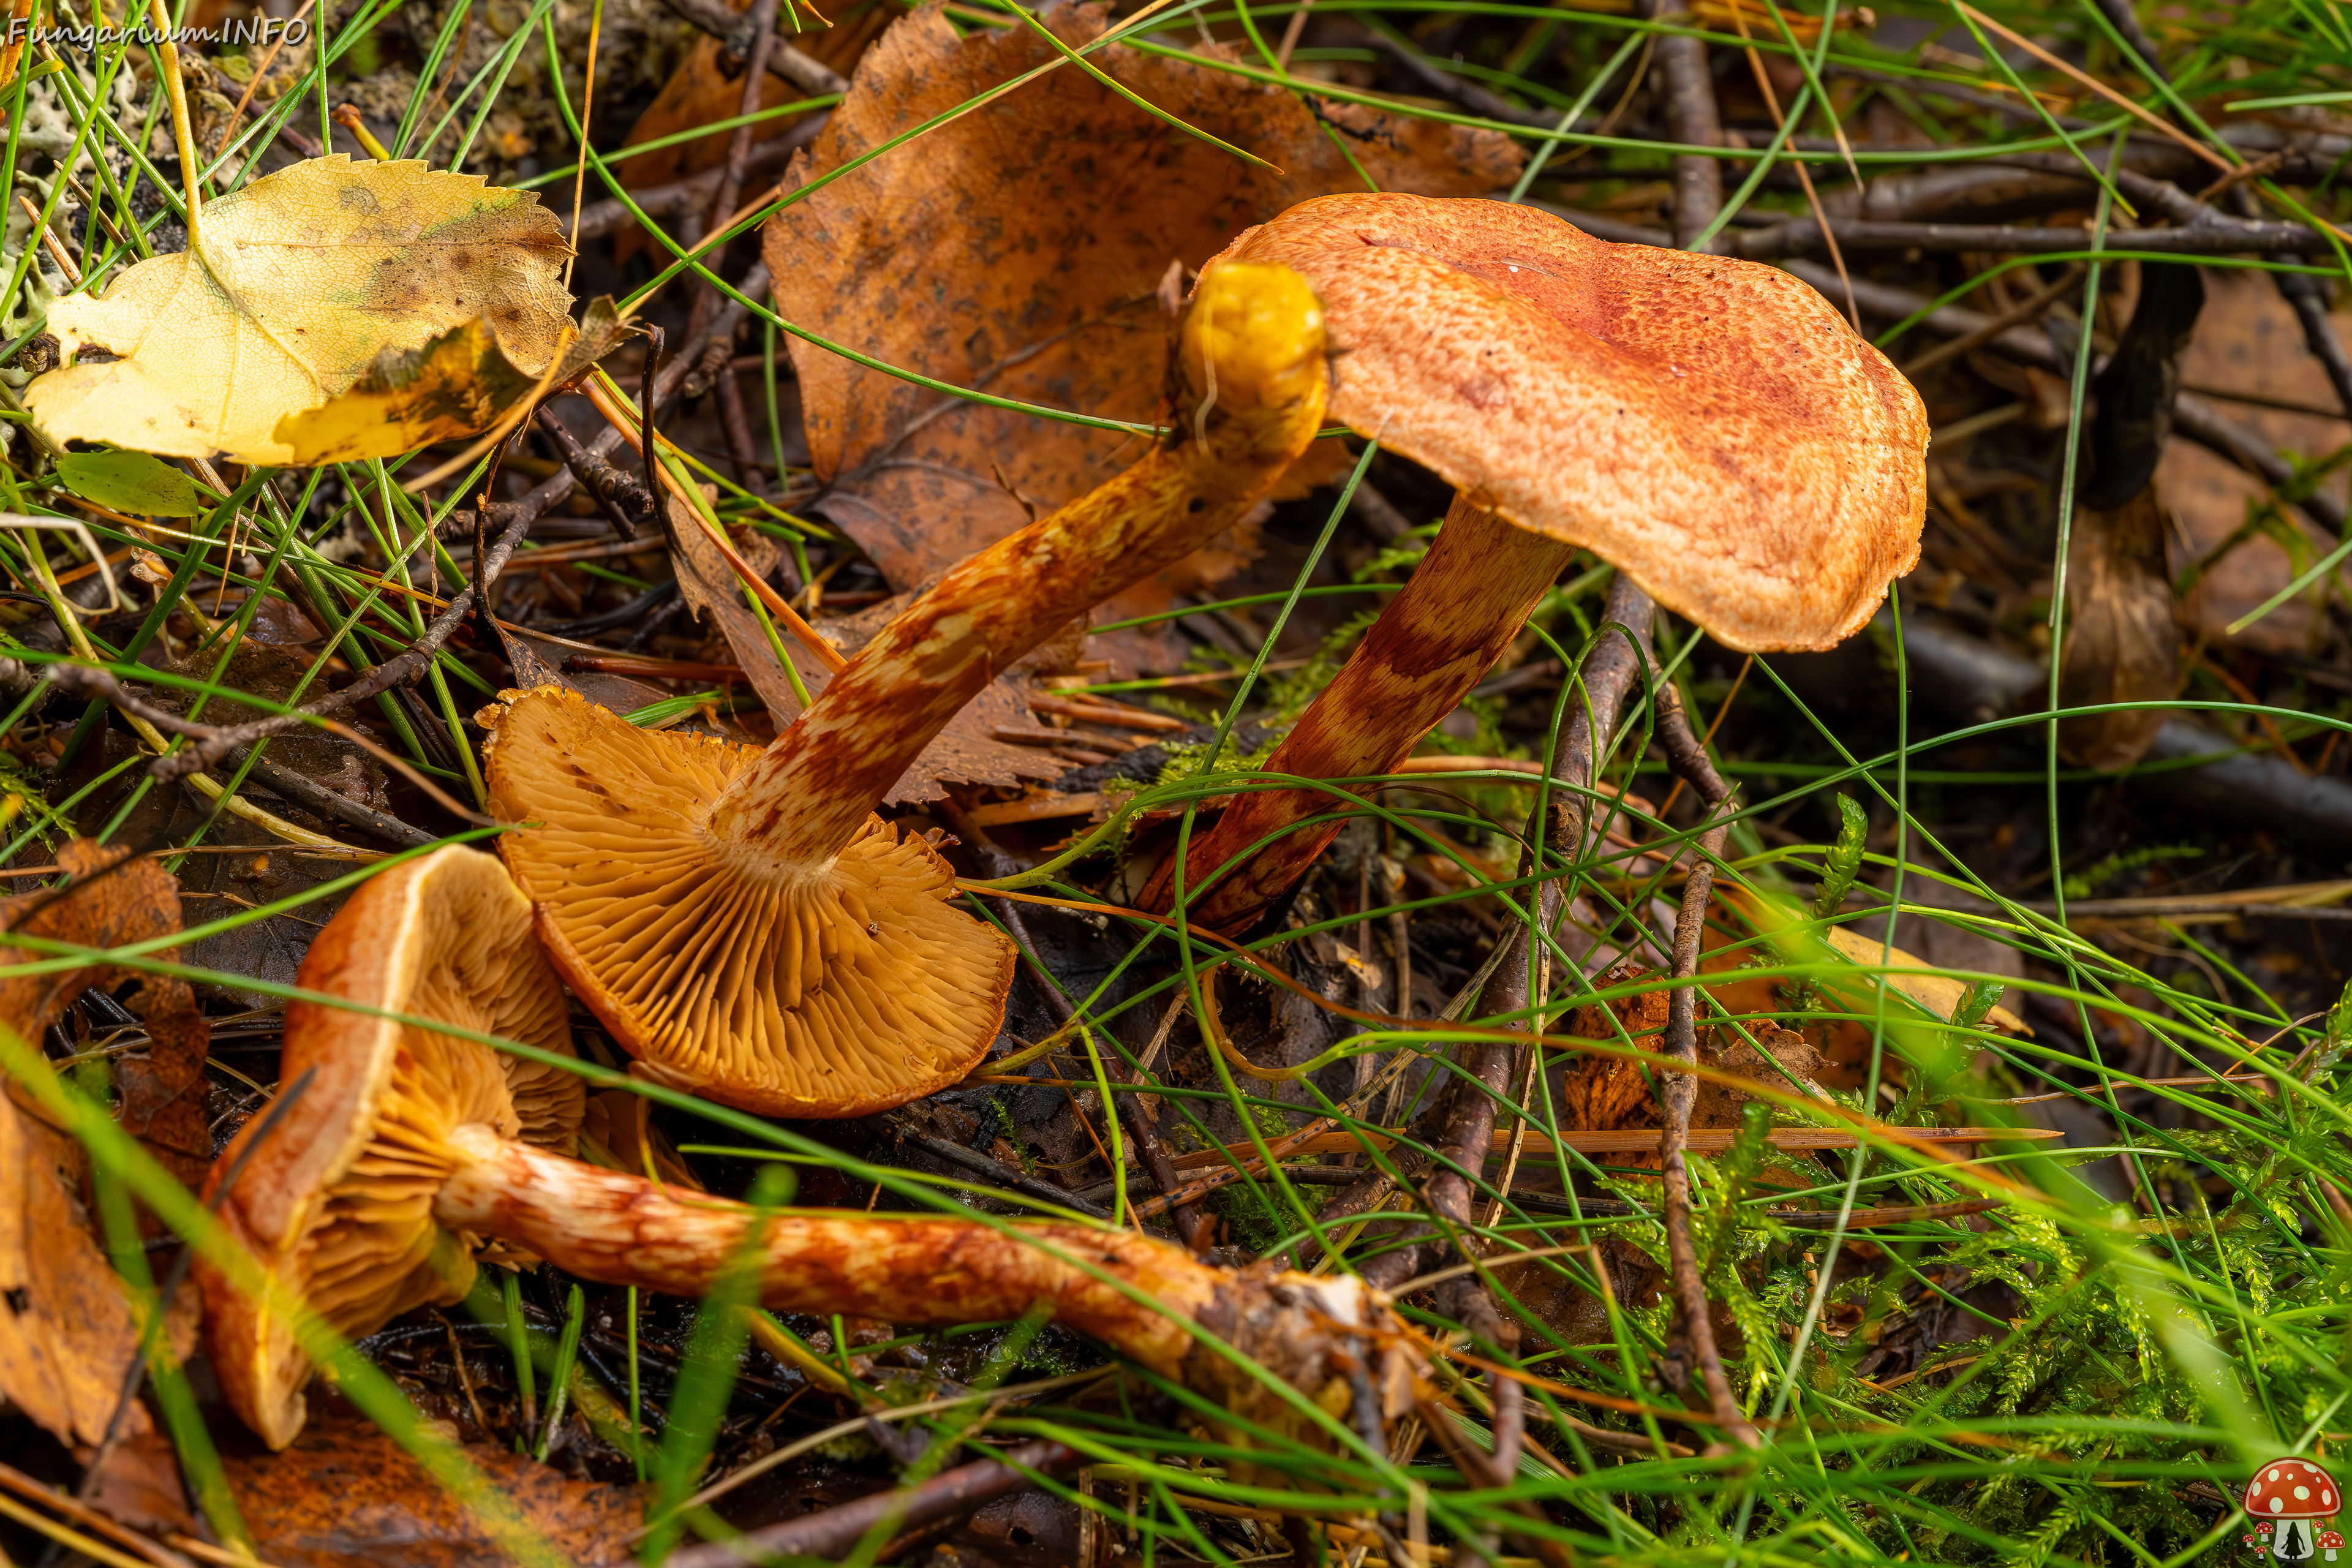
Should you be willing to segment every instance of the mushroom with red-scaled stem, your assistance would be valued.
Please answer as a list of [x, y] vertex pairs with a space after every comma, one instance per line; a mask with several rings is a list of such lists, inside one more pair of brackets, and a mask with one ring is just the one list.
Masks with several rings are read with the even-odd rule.
[[[220, 1208], [228, 1231], [347, 1337], [362, 1337], [404, 1309], [463, 1295], [480, 1241], [506, 1241], [584, 1279], [699, 1297], [741, 1259], [753, 1225], [759, 1300], [778, 1310], [877, 1318], [910, 1328], [1023, 1317], [1036, 1309], [1202, 1394], [1235, 1419], [1302, 1434], [1316, 1424], [1263, 1377], [1341, 1410], [1370, 1362], [1386, 1365], [1380, 1388], [1408, 1387], [1415, 1352], [1381, 1297], [1356, 1278], [1218, 1268], [1154, 1237], [1080, 1225], [802, 1211], [772, 1213], [574, 1161], [550, 1146], [579, 1121], [580, 1079], [561, 1068], [381, 1015], [401, 1014], [569, 1052], [563, 989], [529, 939], [532, 909], [494, 858], [457, 846], [395, 867], [361, 888], [314, 941], [298, 983], [354, 1007], [300, 1001], [288, 1009], [281, 1070], [312, 1077], [303, 1100], [276, 1124], [248, 1123], [219, 1165], [246, 1167]], [[275, 1447], [299, 1432], [309, 1365], [288, 1326], [201, 1264], [213, 1357], [229, 1405]]]
[[[1551, 215], [1502, 202], [1373, 194], [1309, 200], [1240, 237], [1220, 259], [1281, 263], [1303, 273], [1325, 303], [1334, 350], [1333, 416], [1436, 472], [1457, 490], [1444, 528], [1352, 657], [1266, 762], [1268, 772], [1319, 780], [1391, 773], [1492, 667], [1577, 550], [1587, 548], [1732, 648], [1752, 651], [1830, 647], [1865, 624], [1891, 581], [1916, 563], [1925, 501], [1926, 415], [1911, 385], [1808, 285], [1771, 268], [1721, 258], [1597, 241]], [[1329, 792], [1295, 787], [1243, 794], [1208, 832], [1192, 837], [1183, 872], [1192, 921], [1222, 931], [1244, 928], [1295, 884], [1342, 826], [1286, 831], [1333, 806]], [[1172, 905], [1175, 867], [1163, 862], [1141, 900], [1157, 910]]]
[[539, 910], [541, 938], [574, 990], [654, 1079], [748, 1110], [803, 1119], [860, 1116], [931, 1093], [965, 1075], [996, 1037], [1013, 954], [994, 929], [950, 907], [953, 873], [929, 843], [899, 834], [871, 813], [922, 747], [994, 676], [1108, 595], [1161, 568], [1237, 522], [1265, 497], [1320, 426], [1327, 382], [1320, 307], [1300, 276], [1282, 266], [1229, 261], [1204, 271], [1177, 331], [1170, 426], [1157, 446], [1124, 474], [966, 560], [862, 649], [765, 752], [637, 728], [558, 689], [521, 692], [488, 712], [487, 777], [495, 812], [519, 828], [500, 839], [500, 854]]

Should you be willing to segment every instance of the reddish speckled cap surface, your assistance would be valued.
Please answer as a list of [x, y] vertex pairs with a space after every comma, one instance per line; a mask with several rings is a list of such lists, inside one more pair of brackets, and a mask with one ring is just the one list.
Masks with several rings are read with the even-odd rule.
[[1490, 201], [1365, 194], [1313, 199], [1243, 235], [1218, 260], [1281, 261], [1306, 275], [1324, 302], [1335, 348], [1334, 416], [1491, 503], [1517, 526], [1587, 547], [1626, 572], [1656, 600], [1740, 650], [1826, 648], [1863, 626], [1894, 579], [1916, 563], [1925, 502], [1926, 412], [1909, 383], [1810, 286], [1773, 268], [1722, 258], [1598, 241], [1541, 210]]

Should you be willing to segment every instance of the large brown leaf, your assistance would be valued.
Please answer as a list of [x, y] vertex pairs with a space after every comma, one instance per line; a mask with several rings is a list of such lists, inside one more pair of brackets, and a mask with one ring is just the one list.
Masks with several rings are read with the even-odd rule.
[[[63, 1442], [84, 1451], [103, 1440], [138, 1345], [140, 1327], [122, 1281], [102, 1252], [83, 1204], [88, 1167], [80, 1144], [0, 1095], [0, 1401], [16, 1405]], [[147, 1026], [148, 1043], [110, 1058], [119, 1121], [177, 1177], [194, 1186], [210, 1163], [212, 1150], [205, 1106], [208, 1027], [185, 981], [146, 975], [130, 1003]], [[77, 879], [62, 894], [37, 893], [0, 901], [0, 963], [24, 963], [38, 955], [7, 945], [11, 931], [90, 947], [113, 947], [175, 933], [181, 929], [178, 884], [152, 859], [77, 839], [59, 850], [58, 863]], [[111, 1457], [99, 1504], [116, 1517], [142, 1517], [174, 1506], [177, 1479], [141, 1442], [153, 1431], [146, 1408], [134, 1400], [125, 1409], [122, 1435], [132, 1441]], [[16, 975], [0, 966], [0, 1018], [34, 1044], [90, 985], [112, 988], [132, 976], [113, 965], [97, 965], [41, 975]], [[173, 1349], [184, 1358], [193, 1347], [200, 1299], [188, 1289], [176, 1298], [168, 1325]]]
[[[184, 1183], [194, 1185], [212, 1159], [203, 1070], [209, 1042], [208, 1027], [185, 981], [165, 976], [145, 976], [128, 1004], [146, 1023], [149, 1040], [143, 1047], [118, 1054], [111, 1062], [121, 1122]], [[0, 960], [15, 963], [35, 956], [8, 947], [6, 933], [12, 931], [88, 947], [114, 947], [175, 933], [181, 929], [179, 885], [151, 858], [122, 865], [130, 851], [77, 839], [59, 851], [58, 864], [79, 879], [60, 896], [37, 892], [0, 902]], [[29, 977], [13, 977], [0, 967], [0, 1017], [32, 1042], [91, 985], [110, 989], [133, 977], [130, 971], [101, 965]]]
[[[79, 1144], [37, 1121], [0, 1093], [0, 1402], [16, 1406], [65, 1444], [85, 1451], [103, 1439], [139, 1341], [139, 1327], [123, 1283], [100, 1249], [79, 1194], [86, 1173]], [[172, 1323], [173, 1348], [184, 1355], [194, 1342], [195, 1294], [186, 1291]], [[152, 1430], [145, 1407], [134, 1400], [125, 1413], [125, 1434], [137, 1436]]]
[[[355, 1419], [311, 1421], [292, 1447], [277, 1455], [225, 1456], [228, 1479], [263, 1559], [282, 1568], [507, 1568], [512, 1560], [495, 1544], [485, 1527], [379, 1430]], [[572, 1480], [545, 1464], [485, 1446], [468, 1445], [464, 1452], [563, 1558], [577, 1564], [619, 1562], [628, 1555], [624, 1538], [641, 1522], [643, 1503], [635, 1488]]]
[[[1382, 189], [1435, 195], [1486, 195], [1516, 175], [1520, 156], [1505, 138], [1310, 99], [1191, 62], [1111, 47], [1089, 58], [1121, 83], [1168, 112], [1278, 167], [1261, 169], [1171, 127], [1067, 66], [840, 178], [771, 221], [764, 247], [783, 318], [886, 363], [1006, 397], [1137, 422], [1156, 418], [1164, 384], [1166, 318], [1155, 294], [1172, 260], [1196, 268], [1246, 227], [1310, 196], [1363, 188], [1326, 122]], [[1139, 454], [1136, 439], [947, 397], [793, 341], [812, 465], [830, 488], [816, 504], [903, 588], [1029, 521], [1031, 506], [1059, 506], [1121, 470]], [[868, 51], [833, 121], [793, 165], [803, 184], [912, 126], [1058, 57], [1031, 31], [1014, 26], [962, 38], [933, 5], [900, 21]], [[1192, 557], [1112, 603], [1111, 615], [1143, 613], [1204, 582], [1215, 569]], [[1040, 13], [1062, 39], [1082, 45], [1103, 31], [1105, 8], [1062, 5]], [[1330, 454], [1309, 452], [1318, 474], [1328, 472]]]

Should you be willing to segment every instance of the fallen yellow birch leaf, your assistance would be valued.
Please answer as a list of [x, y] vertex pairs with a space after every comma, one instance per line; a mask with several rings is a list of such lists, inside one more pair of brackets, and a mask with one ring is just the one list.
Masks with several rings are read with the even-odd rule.
[[[544, 372], [530, 372], [514, 363], [498, 334], [477, 318], [414, 350], [386, 350], [354, 384], [320, 405], [281, 417], [273, 435], [293, 454], [285, 461], [302, 467], [393, 457], [439, 441], [467, 437], [488, 429], [538, 385]], [[579, 335], [565, 347], [549, 384], [565, 382], [613, 350], [625, 328], [609, 298], [601, 298], [589, 309]]]
[[98, 298], [79, 295], [58, 302], [47, 321], [68, 363], [33, 381], [25, 396], [36, 422], [54, 441], [91, 440], [170, 457], [223, 457], [239, 463], [281, 465], [295, 461], [295, 449], [277, 434], [281, 419], [318, 407], [367, 376], [385, 353], [411, 353], [478, 319], [513, 368], [535, 382], [557, 354], [571, 302], [559, 277], [567, 248], [556, 219], [532, 194], [488, 187], [482, 178], [432, 170], [418, 161], [357, 163], [337, 154], [291, 165], [204, 208], [200, 250], [154, 258], [128, 268]]
[[[1933, 970], [1926, 962], [1900, 948], [1883, 944], [1881, 941], [1849, 928], [1832, 926], [1822, 932], [1833, 951], [1853, 963], [1874, 969], [1884, 966], [1886, 979], [1895, 991], [1935, 1017], [1950, 1021], [1969, 987], [1967, 984]], [[1990, 1027], [2011, 1035], [2031, 1035], [2031, 1031], [2022, 1019], [2003, 1005], [1994, 1005], [1983, 1020]]]
[[[1969, 985], [1940, 973], [1912, 953], [1843, 925], [1805, 930], [1807, 915], [1783, 900], [1746, 888], [1720, 888], [1722, 900], [1741, 912], [1773, 945], [1788, 956], [1801, 961], [1820, 955], [1822, 948], [1847, 963], [1871, 970], [1882, 970], [1893, 991], [1932, 1017], [1950, 1022]], [[2003, 1006], [1995, 1005], [1983, 1020], [1988, 1026], [2011, 1035], [2032, 1034], [2021, 1018]], [[1831, 989], [1841, 989], [1834, 973], [1816, 977]], [[1860, 976], [1867, 984], [1879, 976]]]

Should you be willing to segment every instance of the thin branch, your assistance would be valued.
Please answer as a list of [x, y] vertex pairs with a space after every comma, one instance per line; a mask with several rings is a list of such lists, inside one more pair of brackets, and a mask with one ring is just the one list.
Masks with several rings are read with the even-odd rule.
[[1027, 1174], [1013, 1165], [922, 1131], [902, 1117], [877, 1116], [863, 1120], [868, 1130], [897, 1142], [910, 1144], [938, 1159], [1032, 1198], [1108, 1221], [1111, 1212], [1098, 1204], [1058, 1185]]
[[1076, 1448], [1047, 1439], [1010, 1450], [1003, 1459], [990, 1458], [951, 1468], [913, 1487], [878, 1492], [822, 1512], [792, 1519], [734, 1538], [677, 1551], [667, 1559], [667, 1568], [732, 1568], [784, 1558], [840, 1560], [876, 1525], [886, 1522], [902, 1533], [967, 1515], [988, 1502], [1030, 1489], [1034, 1473], [1054, 1474], [1076, 1468], [1084, 1458]]
[[[689, 177], [630, 193], [637, 209], [649, 217], [670, 216], [681, 212], [706, 210], [728, 171], [723, 163]], [[746, 161], [743, 177], [782, 170], [795, 151], [811, 141], [827, 120], [827, 112], [814, 112], [787, 132], [754, 146]], [[636, 221], [629, 206], [616, 197], [584, 205], [568, 237], [574, 243], [615, 232]]]
[[533, 521], [571, 489], [574, 479], [567, 470], [542, 483], [520, 502], [492, 503], [486, 511], [506, 525], [478, 567], [476, 582], [458, 592], [414, 644], [357, 681], [287, 714], [276, 715], [239, 726], [206, 729], [209, 733], [190, 736], [194, 743], [160, 757], [150, 771], [163, 782], [219, 766], [233, 750], [300, 727], [313, 718], [339, 714], [423, 675], [459, 625], [467, 619], [485, 582], [492, 584]]
[[607, 458], [584, 447], [543, 403], [534, 415], [539, 427], [553, 443], [568, 468], [594, 499], [623, 539], [635, 540], [657, 528], [652, 501], [640, 481], [616, 468]]
[[[1713, 823], [1699, 835], [1698, 853], [1692, 858], [1675, 927], [1672, 989], [1662, 1053], [1666, 1059], [1696, 1066], [1697, 968], [1716, 862], [1722, 853], [1729, 825], [1719, 816], [1731, 794], [1690, 725], [1678, 689], [1662, 680], [1654, 699], [1658, 731], [1672, 770], [1705, 802]], [[1689, 1129], [1698, 1082], [1693, 1073], [1668, 1071], [1661, 1074], [1664, 1114], [1660, 1146], [1670, 1270], [1683, 1341], [1696, 1359], [1717, 1424], [1742, 1445], [1754, 1448], [1762, 1441], [1732, 1394], [1713, 1332], [1710, 1310], [1692, 1236], [1687, 1153]], [[1672, 1377], [1680, 1347], [1670, 1347], [1665, 1360]]]
[[[1843, 219], [1830, 221], [1837, 245], [1847, 252], [1918, 251], [1945, 253], [2052, 254], [2088, 251], [2097, 247], [2090, 229]], [[2326, 240], [2305, 224], [2273, 221], [2252, 221], [2218, 216], [2184, 226], [2109, 231], [2108, 247], [2191, 257], [2249, 255], [2284, 257], [2326, 249]], [[1816, 219], [1809, 216], [1717, 239], [1717, 250], [1752, 261], [1827, 255], [1828, 244]]]
[[[757, 57], [753, 42], [755, 22], [751, 16], [730, 9], [718, 0], [664, 0], [678, 17], [720, 41], [725, 57], [722, 63], [732, 75]], [[761, 60], [766, 71], [791, 85], [816, 95], [845, 93], [848, 79], [780, 38]]]
[[[1669, 138], [1679, 144], [1718, 148], [1725, 143], [1705, 41], [1685, 31], [1660, 37], [1656, 55], [1664, 79]], [[1722, 161], [1706, 155], [1686, 154], [1672, 159], [1675, 244], [1686, 248], [1713, 223], [1723, 203]], [[1653, 14], [1657, 21], [1688, 26], [1691, 19], [1685, 0], [1659, 0]], [[1820, 232], [1809, 220], [1805, 226], [1818, 237]]]
[[1524, 109], [1485, 88], [1444, 70], [1411, 45], [1377, 26], [1367, 28], [1367, 41], [1399, 64], [1419, 83], [1471, 112], [1501, 122], [1552, 132], [1559, 125], [1559, 111]]

